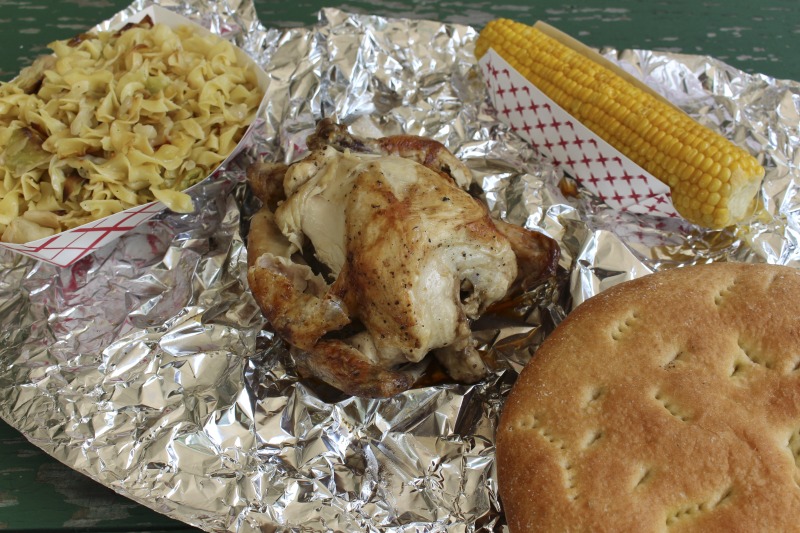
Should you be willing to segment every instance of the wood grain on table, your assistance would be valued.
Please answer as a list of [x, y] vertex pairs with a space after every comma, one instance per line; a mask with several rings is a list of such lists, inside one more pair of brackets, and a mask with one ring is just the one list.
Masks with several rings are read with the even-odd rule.
[[[800, 10], [795, 0], [771, 0], [756, 2], [737, 0], [698, 1], [694, 0], [624, 0], [563, 2], [559, 1], [511, 0], [492, 1], [442, 0], [354, 0], [347, 2], [307, 0], [284, 2], [256, 0], [256, 9], [264, 26], [281, 28], [314, 24], [319, 10], [329, 5], [347, 11], [393, 17], [425, 18], [472, 25], [479, 28], [492, 18], [507, 17], [528, 23], [543, 20], [596, 48], [647, 49], [713, 56], [747, 72], [785, 79], [800, 79], [800, 55], [793, 52], [800, 33]], [[0, 421], [0, 531], [196, 531], [191, 527], [163, 516], [117, 494], [56, 461], [25, 440], [21, 433]], [[0, 80], [8, 80], [37, 56], [47, 52], [47, 43], [72, 36], [106, 19], [130, 4], [123, 0], [0, 0]]]
[[[747, 72], [764, 74], [775, 78], [792, 79], [800, 78], [800, 54], [794, 53], [795, 41], [800, 35], [800, 8], [795, 0], [772, 0], [757, 2], [738, 0], [699, 1], [695, 0], [609, 0], [605, 2], [586, 0], [572, 2], [523, 0], [505, 0], [500, 2], [459, 0], [442, 1], [420, 0], [355, 0], [347, 2], [318, 0], [279, 2], [271, 0], [256, 0], [256, 8], [263, 25], [278, 28], [313, 24], [321, 7], [333, 6], [348, 11], [394, 17], [424, 18], [472, 25], [479, 28], [492, 18], [507, 17], [528, 23], [543, 20], [596, 48], [637, 49], [660, 50], [713, 56]], [[52, 40], [70, 37], [112, 16], [130, 2], [117, 0], [0, 0], [0, 46], [4, 52], [0, 61], [0, 80], [7, 80], [37, 55], [46, 52], [46, 44]]]
[[30, 443], [18, 432], [8, 425], [0, 421], [0, 531], [57, 531], [62, 530], [88, 532], [137, 531], [185, 533], [196, 530], [183, 523], [170, 519], [118, 494], [54, 459]]

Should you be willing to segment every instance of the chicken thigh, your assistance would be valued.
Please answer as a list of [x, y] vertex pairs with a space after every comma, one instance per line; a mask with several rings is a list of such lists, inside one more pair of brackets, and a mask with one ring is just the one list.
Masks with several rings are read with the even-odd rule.
[[[256, 299], [273, 328], [293, 347], [293, 356], [302, 370], [351, 395], [386, 398], [411, 387], [419, 376], [427, 355], [432, 352], [454, 380], [472, 383], [487, 374], [469, 326], [490, 305], [505, 297], [517, 279], [540, 279], [554, 272], [559, 249], [551, 239], [523, 228], [493, 221], [484, 205], [456, 184], [468, 185], [470, 171], [438, 142], [403, 135], [367, 142], [348, 135], [342, 127], [323, 120], [308, 145], [313, 151], [304, 159], [288, 167], [254, 167], [249, 174], [252, 187], [266, 205], [252, 220], [248, 243], [249, 266], [248, 279]], [[283, 172], [283, 191], [268, 184]], [[524, 254], [516, 254], [512, 244], [530, 249]]]

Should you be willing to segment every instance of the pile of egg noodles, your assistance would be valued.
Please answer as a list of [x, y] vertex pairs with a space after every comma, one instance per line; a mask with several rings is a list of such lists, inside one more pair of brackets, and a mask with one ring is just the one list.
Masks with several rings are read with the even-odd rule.
[[189, 26], [173, 28], [146, 19], [115, 32], [97, 32], [50, 44], [51, 56], [43, 56], [13, 81], [0, 85], [0, 241], [25, 243], [158, 199], [176, 212], [192, 212], [192, 199], [182, 191], [204, 178], [232, 152], [254, 118], [263, 95], [252, 66], [240, 64], [232, 44], [216, 35], [201, 35]]

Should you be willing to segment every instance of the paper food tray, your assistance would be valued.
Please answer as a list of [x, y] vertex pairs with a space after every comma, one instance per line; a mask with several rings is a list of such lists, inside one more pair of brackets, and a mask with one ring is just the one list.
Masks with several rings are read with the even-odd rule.
[[[59, 266], [68, 266], [105, 245], [117, 239], [127, 232], [144, 223], [167, 208], [162, 202], [154, 201], [96, 220], [78, 227], [61, 232], [51, 236], [22, 244], [0, 242], [0, 247], [38, 259]], [[110, 27], [111, 30], [118, 29], [126, 24], [139, 22], [148, 15], [154, 23], [165, 24], [172, 28], [183, 26], [193, 26], [200, 34], [211, 35], [209, 30], [174, 12], [159, 6], [153, 5]], [[201, 181], [183, 191], [191, 196], [192, 192], [205, 185], [240, 152], [248, 145], [259, 116], [260, 110], [233, 151]], [[234, 45], [235, 52], [240, 62], [254, 68], [260, 89], [265, 93], [268, 82], [267, 75], [254, 60], [242, 50]]]
[[[491, 47], [479, 62], [485, 78], [490, 98], [501, 120], [530, 143], [533, 148], [609, 206], [617, 210], [671, 218], [680, 217], [672, 205], [668, 186], [656, 178], [612, 146], [566, 111], [518, 72]], [[535, 27], [570, 48], [611, 70], [639, 88], [672, 106], [676, 107], [645, 84], [582, 43], [544, 23], [538, 22]]]

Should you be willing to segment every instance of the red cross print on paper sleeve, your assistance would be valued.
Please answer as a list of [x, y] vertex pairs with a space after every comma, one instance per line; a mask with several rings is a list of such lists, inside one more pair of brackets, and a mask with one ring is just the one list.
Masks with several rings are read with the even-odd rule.
[[3, 243], [6, 248], [11, 248], [18, 252], [58, 266], [69, 266], [88, 254], [113, 241], [165, 209], [164, 205], [159, 202], [151, 202], [92, 222], [71, 230], [64, 231], [53, 236], [24, 244]]
[[491, 100], [501, 120], [522, 137], [542, 156], [546, 158], [611, 207], [623, 211], [649, 214], [661, 217], [679, 217], [671, 204], [668, 187], [621, 153], [569, 114], [527, 80], [491, 48], [481, 59], [479, 63], [484, 75]]

